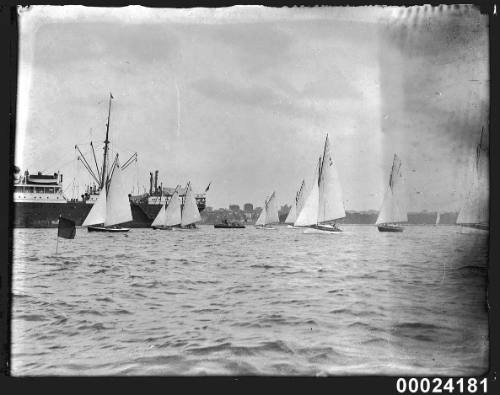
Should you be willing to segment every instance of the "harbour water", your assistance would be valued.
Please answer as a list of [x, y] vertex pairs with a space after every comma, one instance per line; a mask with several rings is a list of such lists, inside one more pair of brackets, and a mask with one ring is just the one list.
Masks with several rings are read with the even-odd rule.
[[15, 229], [12, 289], [12, 375], [345, 375], [356, 374], [427, 375], [479, 375], [488, 369], [487, 254], [487, 235], [462, 234], [457, 226], [407, 226], [403, 233], [379, 233], [375, 226], [343, 225], [345, 232], [331, 235], [305, 234], [300, 230], [280, 226], [275, 230], [261, 230], [253, 228], [224, 230], [205, 225], [194, 231], [156, 231], [148, 229], [133, 229], [127, 234], [90, 233], [80, 227], [74, 240], [61, 239], [55, 256], [57, 229]]

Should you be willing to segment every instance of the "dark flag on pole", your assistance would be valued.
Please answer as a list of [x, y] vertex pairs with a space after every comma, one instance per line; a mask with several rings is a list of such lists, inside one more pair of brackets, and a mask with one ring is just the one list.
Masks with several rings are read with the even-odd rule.
[[205, 191], [206, 193], [208, 191], [211, 184], [211, 181], [206, 188]]
[[72, 239], [75, 237], [76, 231], [75, 222], [69, 219], [64, 218], [61, 216], [59, 216], [58, 233], [58, 237], [66, 238], [68, 239]]

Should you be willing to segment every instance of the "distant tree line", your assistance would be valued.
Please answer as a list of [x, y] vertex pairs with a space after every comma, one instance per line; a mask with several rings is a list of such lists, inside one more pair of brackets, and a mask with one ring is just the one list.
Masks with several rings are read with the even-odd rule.
[[[237, 205], [230, 205], [229, 209], [221, 208], [215, 210], [208, 206], [201, 214], [202, 220], [201, 224], [214, 224], [222, 222], [225, 219], [232, 222], [239, 222], [245, 224], [254, 224], [263, 209], [260, 207], [254, 208], [252, 204], [246, 203], [243, 210]], [[346, 211], [346, 217], [338, 221], [339, 223], [350, 224], [374, 224], [378, 215], [377, 211], [372, 210], [370, 211]], [[412, 212], [408, 213], [408, 223], [413, 224], [435, 224], [437, 216], [437, 212], [432, 212], [424, 211], [422, 212]], [[454, 212], [446, 212], [440, 214], [440, 225], [447, 225], [455, 224], [458, 214]], [[285, 205], [279, 209], [279, 218], [281, 223], [284, 223], [291, 206]]]

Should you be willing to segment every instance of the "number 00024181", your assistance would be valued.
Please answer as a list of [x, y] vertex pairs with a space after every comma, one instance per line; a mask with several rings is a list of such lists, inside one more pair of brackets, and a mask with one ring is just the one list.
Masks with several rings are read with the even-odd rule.
[[487, 378], [478, 379], [473, 377], [471, 378], [450, 378], [446, 379], [438, 378], [398, 378], [396, 382], [396, 388], [399, 393], [463, 393], [487, 393]]

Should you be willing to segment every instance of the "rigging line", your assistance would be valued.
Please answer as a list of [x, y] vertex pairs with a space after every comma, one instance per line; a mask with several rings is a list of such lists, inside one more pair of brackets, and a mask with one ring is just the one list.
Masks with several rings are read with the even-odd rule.
[[86, 159], [77, 145], [75, 145], [75, 149], [77, 149], [80, 154], [79, 158], [83, 161], [82, 162], [93, 178], [97, 180], [97, 178], [92, 169], [90, 165], [87, 161]]
[[137, 153], [135, 153], [121, 166], [122, 170], [125, 170], [129, 165], [135, 161], [136, 163], [137, 161]]
[[97, 171], [98, 178], [100, 179], [101, 177], [100, 171], [98, 166], [95, 152], [92, 141], [91, 140], [90, 145], [92, 149], [92, 152], [93, 156]]
[[[96, 177], [95, 175], [85, 162], [84, 163], [82, 159], [82, 162], [84, 166], [92, 177], [98, 184], [99, 182], [99, 181]], [[81, 157], [78, 157], [78, 160], [81, 160]]]
[[112, 177], [115, 169], [117, 165], [118, 158], [118, 154], [116, 154], [115, 158], [111, 166], [111, 171], [109, 173], [109, 179], [110, 181]]

